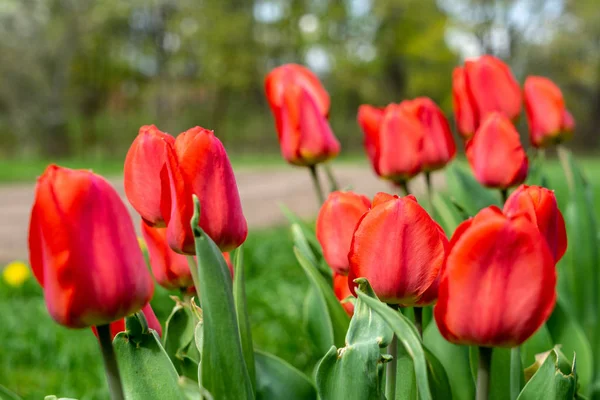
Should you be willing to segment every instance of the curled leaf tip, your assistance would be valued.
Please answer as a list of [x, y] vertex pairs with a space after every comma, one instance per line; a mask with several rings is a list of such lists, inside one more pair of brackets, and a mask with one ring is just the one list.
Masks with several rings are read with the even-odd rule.
[[201, 208], [200, 202], [198, 197], [194, 194], [192, 195], [194, 206], [194, 212], [191, 221], [191, 227], [195, 237], [201, 237], [203, 232], [199, 225]]

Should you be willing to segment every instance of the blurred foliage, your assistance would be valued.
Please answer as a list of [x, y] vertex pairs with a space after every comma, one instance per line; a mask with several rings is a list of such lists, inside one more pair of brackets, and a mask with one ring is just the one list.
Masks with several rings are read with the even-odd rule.
[[599, 17], [594, 0], [392, 0], [309, 1], [305, 0], [230, 0], [197, 2], [192, 0], [104, 0], [4, 0], [0, 6], [0, 76], [0, 158], [29, 157], [122, 158], [141, 124], [155, 123], [159, 128], [175, 134], [198, 124], [215, 130], [232, 152], [258, 153], [277, 152], [273, 122], [263, 97], [263, 78], [270, 69], [285, 62], [305, 63], [319, 74], [332, 97], [331, 121], [346, 150], [359, 150], [362, 137], [355, 121], [357, 107], [363, 103], [382, 104], [423, 95], [431, 97], [451, 114], [451, 70], [465, 58], [489, 51], [509, 61], [520, 81], [530, 72], [550, 76], [565, 90], [567, 101], [579, 124], [576, 141], [587, 146], [595, 143], [593, 131], [600, 117], [600, 39]]

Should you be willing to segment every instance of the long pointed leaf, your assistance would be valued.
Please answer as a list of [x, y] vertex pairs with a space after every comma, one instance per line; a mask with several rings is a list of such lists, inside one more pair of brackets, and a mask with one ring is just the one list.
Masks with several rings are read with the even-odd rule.
[[313, 383], [301, 372], [283, 360], [271, 354], [259, 351], [256, 351], [255, 355], [257, 378], [257, 400], [281, 399], [292, 400], [312, 400], [316, 399], [317, 395], [316, 389]]

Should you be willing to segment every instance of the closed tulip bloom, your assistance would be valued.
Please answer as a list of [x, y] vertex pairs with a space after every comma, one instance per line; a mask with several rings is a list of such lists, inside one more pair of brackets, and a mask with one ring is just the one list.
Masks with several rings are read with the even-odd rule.
[[175, 141], [174, 154], [169, 153], [168, 162], [171, 190], [171, 214], [168, 219], [167, 238], [170, 247], [175, 251], [186, 254], [195, 254], [194, 239], [190, 224], [193, 213], [193, 205], [192, 194], [196, 195], [200, 202], [200, 226], [222, 251], [228, 251], [237, 248], [245, 241], [247, 234], [247, 223], [242, 211], [241, 203], [234, 173], [224, 147], [219, 139], [209, 130], [199, 127], [195, 127], [179, 135]]
[[551, 80], [544, 77], [536, 76], [530, 76], [525, 80], [524, 89], [525, 104], [531, 142], [534, 147], [545, 147], [552, 144], [561, 142], [570, 138], [574, 127], [574, 122], [572, 117], [566, 109], [564, 99], [561, 90]]
[[411, 195], [401, 198], [396, 197], [386, 200], [373, 199], [374, 207], [363, 216], [355, 231], [349, 255], [350, 268], [348, 277], [350, 288], [353, 293], [355, 288], [354, 279], [361, 277], [368, 279], [378, 297], [385, 303], [407, 306], [414, 306], [435, 281], [444, 262], [447, 240], [444, 235], [440, 235], [439, 226]]
[[363, 143], [368, 157], [376, 172], [378, 167], [377, 163], [379, 143], [379, 134], [380, 128], [385, 112], [385, 108], [379, 108], [368, 105], [361, 105], [359, 108], [357, 118], [359, 124], [364, 134], [364, 139]]
[[45, 301], [50, 314], [59, 323], [72, 329], [107, 324], [132, 314], [141, 309], [151, 299], [154, 287], [152, 279], [146, 267], [129, 213], [114, 188], [103, 178], [91, 172], [82, 170], [72, 170], [50, 165], [38, 180], [29, 228], [29, 246], [30, 262], [34, 275], [43, 288]]
[[477, 180], [486, 187], [504, 189], [520, 184], [526, 179], [528, 171], [528, 158], [521, 144], [518, 132], [507, 118], [499, 113], [491, 113], [486, 119], [466, 146], [466, 152], [467, 158]]
[[368, 198], [350, 191], [336, 191], [331, 193], [323, 204], [318, 215], [316, 223], [316, 235], [322, 247], [324, 257], [330, 267], [338, 274], [343, 275], [347, 275], [349, 266], [348, 261], [348, 254], [354, 231], [359, 220], [365, 212], [369, 210], [371, 204]]
[[422, 171], [432, 171], [443, 168], [446, 164], [452, 160], [456, 153], [456, 146], [454, 142], [448, 121], [442, 111], [430, 98], [422, 97], [411, 100], [403, 101], [400, 105], [420, 121], [424, 129], [423, 146], [421, 154]]
[[149, 258], [152, 272], [158, 284], [168, 289], [184, 289], [194, 285], [190, 270], [186, 256], [177, 253], [170, 248], [167, 239], [167, 228], [159, 228], [151, 227], [142, 220], [141, 226], [141, 230], [148, 249]]
[[327, 120], [329, 111], [329, 97], [316, 76], [307, 68], [294, 64], [286, 64], [271, 71], [267, 76], [265, 82], [266, 96], [275, 119], [278, 136], [283, 157], [290, 163], [296, 165], [311, 166], [335, 157], [340, 152], [340, 146], [331, 129]]
[[439, 290], [439, 298], [434, 310], [435, 319], [442, 335], [449, 341], [457, 344], [490, 347], [513, 347], [522, 344], [549, 318], [556, 301], [556, 273], [554, 259], [545, 241], [535, 225], [525, 216], [507, 217], [496, 207], [492, 206], [481, 211], [473, 218], [462, 223], [452, 238]]
[[[381, 177], [398, 183], [407, 181], [419, 173], [422, 167], [422, 154], [425, 130], [419, 119], [407, 111], [403, 106], [396, 104], [390, 104], [385, 108], [377, 133], [374, 128], [376, 124], [372, 123], [368, 129], [364, 130], [365, 138], [365, 146], [375, 172]], [[364, 111], [358, 118], [363, 129], [367, 128], [366, 114], [374, 111]], [[369, 110], [367, 107], [362, 110]]]
[[502, 61], [494, 56], [484, 55], [475, 60], [469, 60], [465, 62], [465, 69], [467, 89], [476, 120], [476, 128], [483, 123], [488, 114], [495, 112], [501, 113], [511, 120], [515, 120], [520, 114], [522, 105], [521, 90], [509, 67]]
[[[156, 331], [159, 336], [162, 336], [162, 328], [149, 302], [141, 309], [148, 323], [148, 327]], [[111, 323], [110, 328], [111, 338], [113, 339], [117, 334], [126, 330], [125, 319], [121, 319]], [[92, 329], [93, 333], [97, 336], [97, 330], [95, 326], [90, 329]]]
[[537, 186], [533, 186], [521, 185], [508, 197], [503, 210], [508, 217], [513, 216], [524, 215], [537, 226], [540, 232], [545, 239], [551, 251], [556, 263], [560, 260], [566, 252], [567, 246], [567, 238], [564, 218], [559, 208], [554, 192], [548, 189]]
[[124, 186], [126, 195], [130, 203], [146, 222], [152, 226], [166, 226], [164, 216], [170, 212], [170, 192], [167, 174], [166, 161], [167, 147], [173, 145], [175, 140], [171, 135], [162, 132], [153, 125], [141, 127], [138, 135], [132, 144], [126, 156], [124, 167]]
[[343, 301], [352, 295], [348, 283], [348, 276], [341, 275], [334, 272], [333, 277], [333, 286], [334, 292], [336, 296], [341, 303], [342, 306], [350, 317], [352, 317], [354, 310], [354, 304], [349, 301]]
[[454, 115], [458, 131], [464, 139], [470, 138], [475, 132], [477, 125], [475, 113], [467, 90], [466, 73], [464, 67], [458, 67], [453, 70], [452, 91]]

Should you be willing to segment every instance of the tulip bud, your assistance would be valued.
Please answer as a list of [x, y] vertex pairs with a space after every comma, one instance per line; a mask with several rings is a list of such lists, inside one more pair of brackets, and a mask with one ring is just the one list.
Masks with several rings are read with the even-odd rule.
[[467, 89], [466, 74], [464, 67], [456, 67], [453, 72], [452, 90], [453, 100], [453, 106], [456, 123], [458, 131], [464, 139], [468, 139], [473, 135], [476, 130], [476, 119], [475, 112], [471, 103]]
[[554, 259], [545, 241], [534, 224], [523, 216], [507, 217], [496, 207], [492, 206], [482, 210], [473, 218], [462, 223], [458, 228], [451, 241], [439, 290], [439, 298], [434, 310], [435, 319], [440, 332], [448, 341], [458, 344], [491, 347], [513, 347], [522, 344], [549, 318], [556, 301], [556, 274]]
[[51, 164], [38, 180], [29, 228], [29, 246], [30, 262], [34, 275], [44, 290], [45, 301], [50, 314], [59, 323], [72, 329], [107, 324], [132, 314], [139, 310], [151, 299], [154, 287], [152, 279], [146, 267], [129, 213], [117, 193], [105, 179], [89, 171], [65, 169]]
[[283, 157], [291, 164], [305, 166], [311, 166], [335, 157], [340, 152], [340, 145], [332, 132], [327, 120], [329, 111], [329, 97], [316, 76], [307, 68], [294, 64], [286, 64], [271, 71], [267, 76], [265, 82], [266, 96], [275, 119], [277, 131]]
[[[156, 331], [159, 336], [162, 336], [162, 328], [149, 302], [141, 309], [148, 323], [148, 327]], [[111, 339], [113, 339], [117, 334], [126, 330], [125, 323], [125, 319], [121, 319], [111, 323], [110, 326]], [[98, 337], [96, 326], [92, 326], [91, 328], [95, 336]]]
[[173, 251], [169, 246], [167, 240], [167, 228], [159, 228], [151, 227], [142, 220], [141, 226], [141, 230], [148, 249], [149, 258], [152, 272], [158, 284], [168, 289], [184, 289], [194, 285], [188, 262], [186, 257]]
[[132, 144], [126, 156], [124, 167], [124, 187], [126, 196], [133, 207], [150, 226], [166, 226], [164, 216], [170, 214], [170, 192], [167, 175], [166, 162], [167, 147], [174, 145], [174, 138], [170, 135], [160, 131], [153, 125], [141, 127], [138, 135]]
[[505, 189], [520, 184], [526, 179], [528, 170], [528, 158], [521, 144], [518, 133], [510, 121], [500, 113], [491, 113], [483, 122], [473, 137], [466, 145], [466, 152], [467, 158], [476, 178], [482, 185], [493, 188]]
[[348, 297], [352, 295], [349, 288], [348, 281], [348, 276], [341, 275], [334, 272], [333, 277], [333, 286], [334, 292], [336, 296], [341, 303], [342, 306], [350, 317], [352, 317], [354, 310], [354, 304], [349, 301], [345, 301]]
[[554, 143], [558, 143], [571, 138], [574, 125], [574, 121], [570, 113], [566, 110], [562, 92], [552, 81], [544, 77], [536, 76], [528, 76], [524, 85], [524, 93], [527, 119], [528, 121], [530, 138], [531, 142], [534, 147], [545, 147]]
[[493, 56], [488, 55], [484, 55], [475, 60], [469, 60], [465, 62], [465, 68], [467, 91], [476, 119], [476, 128], [483, 123], [489, 113], [499, 112], [509, 119], [514, 121], [520, 114], [522, 104], [520, 87], [507, 65], [499, 59]]
[[192, 193], [199, 198], [201, 207], [200, 226], [222, 251], [228, 251], [240, 246], [245, 241], [247, 234], [247, 224], [242, 209], [234, 173], [225, 150], [220, 140], [209, 130], [199, 127], [195, 127], [179, 135], [175, 141], [174, 154], [169, 153], [168, 160], [169, 181], [171, 186], [171, 214], [168, 221], [167, 236], [168, 243], [173, 250], [186, 254], [195, 254], [194, 239], [190, 224], [193, 211]]
[[432, 171], [443, 168], [456, 155], [456, 148], [448, 122], [442, 111], [430, 98], [422, 97], [411, 100], [403, 101], [400, 105], [410, 114], [416, 117], [421, 123], [424, 129], [423, 146], [421, 156], [422, 170], [427, 171]]
[[381, 301], [391, 304], [399, 304], [405, 306], [412, 306], [417, 304], [423, 295], [436, 279], [444, 261], [447, 238], [440, 234], [439, 226], [416, 201], [411, 195], [403, 198], [396, 197], [379, 203], [364, 215], [355, 231], [349, 255], [350, 267], [348, 281], [353, 295], [355, 287], [354, 280], [360, 277], [366, 278]]
[[[422, 166], [422, 154], [425, 130], [418, 118], [408, 112], [402, 105], [390, 104], [383, 110], [383, 115], [377, 116], [377, 110], [369, 106], [361, 106], [361, 111], [358, 118], [365, 135], [365, 146], [375, 172], [381, 177], [398, 183], [407, 181], [419, 173]], [[376, 121], [381, 117], [381, 121], [378, 125]]]
[[329, 266], [338, 274], [343, 275], [347, 275], [349, 266], [348, 261], [348, 255], [353, 234], [357, 224], [363, 214], [369, 210], [371, 204], [368, 198], [350, 191], [347, 192], [337, 191], [331, 193], [320, 209], [316, 224], [316, 235], [323, 249], [323, 255]]
[[559, 210], [557, 201], [553, 191], [539, 186], [533, 186], [521, 185], [508, 197], [503, 210], [508, 217], [523, 215], [536, 225], [542, 235], [546, 240], [556, 262], [560, 260], [566, 251], [567, 245], [567, 240], [565, 224], [561, 211]]

